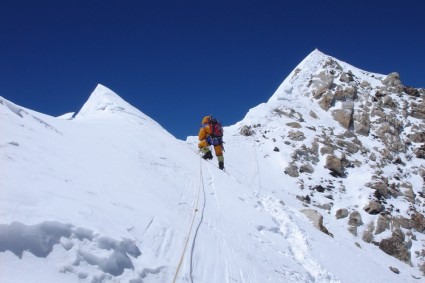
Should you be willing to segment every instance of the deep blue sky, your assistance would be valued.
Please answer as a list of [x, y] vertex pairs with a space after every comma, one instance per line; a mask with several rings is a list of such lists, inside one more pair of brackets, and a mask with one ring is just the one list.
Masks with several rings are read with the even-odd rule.
[[106, 85], [130, 103], [157, 121], [177, 138], [184, 139], [188, 135], [196, 135], [202, 116], [212, 114], [221, 119], [224, 125], [231, 125], [242, 119], [250, 108], [268, 100], [279, 85], [295, 66], [315, 48], [325, 53], [365, 70], [384, 74], [399, 71], [403, 84], [425, 88], [425, 24], [424, 20], [425, 2], [421, 0], [388, 1], [318, 1], [277, 1], [260, 0], [256, 1], [208, 1], [164, 0], [140, 1], [78, 0], [38, 1], [0, 0], [0, 95], [22, 106], [54, 116], [79, 110], [99, 82]]

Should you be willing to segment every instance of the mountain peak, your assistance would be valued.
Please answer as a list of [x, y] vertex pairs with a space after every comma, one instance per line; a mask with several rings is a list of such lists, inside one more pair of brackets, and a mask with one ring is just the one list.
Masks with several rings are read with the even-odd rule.
[[140, 111], [132, 106], [113, 91], [107, 87], [101, 84], [98, 84], [92, 93], [87, 101], [80, 110], [75, 118], [79, 118], [94, 114], [99, 114], [109, 112], [123, 111], [135, 113], [140, 113]]
[[[298, 98], [301, 96], [307, 96], [314, 89], [318, 87], [317, 83], [326, 83], [326, 79], [333, 80], [332, 78], [342, 74], [356, 77], [358, 80], [373, 86], [381, 85], [381, 79], [386, 76], [379, 74], [373, 73], [361, 70], [349, 64], [323, 53], [317, 49], [315, 49], [299, 63], [278, 88], [269, 100], [269, 101], [282, 100], [290, 100]], [[339, 78], [340, 83], [345, 79]], [[314, 80], [316, 83], [311, 84]]]
[[293, 94], [297, 95], [299, 93], [293, 93], [294, 88], [299, 90], [302, 84], [306, 81], [308, 81], [312, 74], [316, 72], [320, 67], [322, 62], [328, 58], [333, 58], [317, 50], [319, 49], [315, 49], [301, 61], [287, 77], [278, 88], [269, 100], [270, 101], [286, 99]]

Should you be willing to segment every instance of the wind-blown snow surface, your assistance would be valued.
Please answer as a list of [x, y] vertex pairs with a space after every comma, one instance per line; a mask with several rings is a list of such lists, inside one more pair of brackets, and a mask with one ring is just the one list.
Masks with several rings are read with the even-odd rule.
[[[282, 173], [286, 161], [284, 148], [280, 154], [273, 155], [268, 142], [258, 143], [251, 137], [244, 137], [238, 134], [239, 124], [225, 129], [226, 150], [225, 155], [226, 172], [219, 170], [214, 163], [201, 160], [197, 152], [195, 137], [185, 142], [177, 140], [154, 121], [127, 103], [106, 87], [99, 85], [74, 119], [55, 118], [20, 107], [0, 97], [0, 220], [0, 282], [255, 282], [416, 282], [411, 275], [419, 276], [417, 271], [371, 245], [355, 246], [343, 225], [334, 224], [330, 228], [334, 239], [317, 230], [299, 210], [304, 207], [295, 199], [297, 183]], [[271, 121], [268, 125], [269, 130], [282, 130], [284, 126], [267, 116], [269, 107], [281, 102], [273, 100], [250, 111], [244, 122]], [[402, 272], [398, 275], [389, 270], [389, 266], [396, 267]]]

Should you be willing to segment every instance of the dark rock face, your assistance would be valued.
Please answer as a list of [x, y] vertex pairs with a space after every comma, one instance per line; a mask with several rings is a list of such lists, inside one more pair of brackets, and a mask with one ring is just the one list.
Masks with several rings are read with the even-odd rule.
[[408, 95], [415, 97], [420, 97], [420, 93], [419, 93], [418, 89], [412, 87], [406, 86], [403, 87], [403, 92], [407, 94]]
[[313, 188], [313, 189], [319, 192], [323, 193], [325, 190], [325, 188], [323, 186], [319, 185], [318, 185]]

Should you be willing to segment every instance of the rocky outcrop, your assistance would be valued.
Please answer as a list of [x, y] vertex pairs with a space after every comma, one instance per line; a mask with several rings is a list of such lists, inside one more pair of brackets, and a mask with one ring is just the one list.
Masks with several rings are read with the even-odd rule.
[[252, 130], [250, 126], [244, 125], [239, 131], [239, 133], [243, 136], [251, 136], [255, 134], [255, 131]]
[[377, 223], [375, 233], [376, 235], [381, 233], [385, 231], [390, 229], [390, 219], [386, 216], [380, 215], [377, 221]]
[[425, 159], [425, 144], [422, 145], [418, 147], [419, 148], [414, 149], [414, 154], [415, 154], [417, 158], [424, 159]]
[[348, 210], [344, 208], [340, 209], [339, 208], [336, 212], [335, 216], [337, 219], [341, 219], [347, 217], [349, 213], [348, 214]]
[[292, 160], [294, 161], [298, 161], [311, 162], [315, 164], [319, 161], [318, 154], [318, 144], [314, 142], [313, 142], [310, 148], [303, 144], [291, 154]]
[[403, 86], [402, 89], [404, 93], [410, 96], [415, 97], [420, 97], [420, 93], [418, 89], [408, 86]]
[[416, 143], [425, 143], [425, 129], [419, 129], [419, 127], [415, 126], [417, 127], [412, 127], [412, 130], [416, 132], [410, 133], [408, 134], [408, 138], [409, 138], [411, 142]]
[[299, 173], [298, 168], [295, 164], [290, 164], [285, 168], [284, 173], [292, 177], [299, 177]]
[[357, 88], [352, 86], [348, 86], [344, 87], [338, 86], [334, 94], [334, 100], [337, 101], [353, 101], [353, 100], [355, 97], [357, 92]]
[[412, 103], [411, 108], [411, 110], [409, 114], [411, 116], [418, 119], [425, 119], [425, 100], [421, 100], [423, 101], [420, 103]]
[[421, 233], [425, 233], [425, 219], [424, 215], [418, 212], [415, 213], [411, 215], [410, 225], [417, 231]]
[[310, 220], [317, 229], [330, 236], [333, 237], [332, 233], [329, 232], [327, 228], [323, 225], [323, 217], [317, 210], [311, 209], [302, 209], [301, 212], [303, 212]]
[[273, 113], [278, 115], [280, 117], [285, 116], [289, 118], [300, 122], [304, 122], [303, 115], [300, 113], [291, 108], [290, 109], [284, 108], [275, 108], [274, 110], [273, 108]]
[[381, 204], [377, 202], [372, 200], [372, 201], [368, 202], [370, 203], [364, 207], [364, 210], [370, 214], [374, 215], [379, 214], [382, 210], [383, 208]]
[[311, 110], [309, 113], [310, 116], [315, 119], [318, 120], [319, 118], [315, 112]]
[[401, 86], [400, 76], [397, 72], [393, 72], [386, 76], [382, 81], [383, 84], [388, 87], [392, 87]]
[[352, 154], [357, 153], [360, 149], [361, 147], [357, 144], [353, 142], [345, 140], [346, 139], [338, 139], [337, 141], [336, 139], [336, 144], [340, 147], [345, 149], [345, 151]]
[[399, 274], [400, 272], [397, 268], [390, 266], [389, 269], [396, 274]]
[[303, 132], [299, 131], [290, 131], [288, 134], [288, 138], [294, 141], [301, 141], [305, 139], [306, 138]]
[[415, 203], [415, 193], [414, 193], [412, 184], [407, 182], [402, 184], [401, 183], [401, 188], [403, 191], [402, 190], [403, 195], [407, 201], [413, 204]]
[[354, 81], [353, 75], [351, 71], [350, 70], [347, 72], [341, 72], [341, 74], [339, 80], [342, 82], [344, 82], [348, 84], [349, 83], [353, 81]]
[[313, 166], [309, 163], [303, 163], [300, 167], [300, 168], [299, 172], [302, 173], [313, 173], [314, 171], [314, 170]]
[[313, 97], [317, 98], [317, 99], [321, 97], [326, 91], [331, 89], [333, 83], [334, 77], [331, 73], [326, 71], [322, 71], [316, 76], [311, 80], [311, 84], [310, 85], [313, 90]]
[[328, 169], [337, 176], [344, 176], [344, 168], [342, 164], [341, 159], [337, 157], [334, 155], [328, 155], [326, 158], [326, 163], [325, 167]]
[[410, 229], [412, 228], [410, 222], [410, 220], [402, 216], [396, 216], [392, 218], [392, 225], [393, 229], [398, 229], [402, 228], [406, 229]]
[[373, 234], [374, 228], [375, 230], [374, 222], [370, 222], [365, 230], [363, 234], [362, 239], [365, 242], [370, 243], [372, 242], [374, 238]]
[[348, 229], [353, 235], [357, 236], [357, 227], [363, 225], [361, 214], [357, 211], [354, 211], [350, 213], [348, 223]]
[[331, 91], [327, 91], [326, 93], [321, 96], [321, 98], [318, 103], [321, 108], [326, 111], [330, 109], [334, 100], [334, 95]]
[[370, 131], [370, 118], [368, 113], [364, 111], [356, 111], [354, 115], [353, 116], [353, 124], [355, 133], [365, 136], [368, 136]]
[[[286, 125], [285, 132], [281, 137], [291, 139], [283, 142], [293, 150], [284, 173], [296, 178], [304, 197], [300, 197], [304, 206], [314, 206], [334, 213], [336, 219], [348, 218], [348, 228], [349, 232], [362, 238], [364, 242], [380, 245], [381, 249], [405, 262], [410, 262], [410, 242], [400, 238], [397, 231], [403, 230], [410, 239], [419, 238], [420, 233], [425, 233], [425, 223], [423, 212], [425, 205], [425, 167], [421, 162], [425, 157], [425, 89], [403, 86], [398, 73], [392, 73], [386, 76], [364, 72], [358, 69], [350, 71], [345, 64], [341, 64], [336, 60], [326, 56], [312, 73], [304, 76], [307, 80], [303, 83], [297, 82], [302, 96], [310, 98], [303, 104], [292, 103], [295, 96], [290, 97], [272, 115], [286, 116], [292, 120], [287, 119], [280, 124]], [[301, 122], [292, 114], [295, 110], [285, 111], [289, 106], [298, 109], [310, 105], [311, 101], [320, 107], [301, 111], [306, 117], [306, 121]], [[344, 193], [351, 197], [353, 192], [362, 196], [345, 208], [340, 208], [339, 199], [344, 199]], [[321, 175], [320, 180], [312, 177], [323, 169], [321, 163], [329, 170], [329, 175]], [[425, 266], [425, 250], [423, 260], [413, 259], [415, 266]], [[273, 140], [282, 152], [278, 136]], [[369, 224], [363, 228], [362, 215]], [[336, 122], [326, 123], [329, 117]], [[327, 203], [325, 197], [333, 201]], [[363, 200], [367, 198], [366, 206]], [[417, 249], [418, 245], [412, 245]]]
[[346, 129], [349, 129], [350, 125], [351, 125], [353, 112], [354, 107], [354, 103], [350, 101], [351, 102], [343, 102], [342, 104], [342, 108], [333, 111], [332, 114], [335, 120], [340, 123], [340, 125]]
[[387, 198], [389, 197], [388, 180], [380, 178], [371, 183], [368, 183], [367, 186], [374, 190], [375, 190], [374, 195], [378, 201], [379, 200], [382, 198]]
[[403, 126], [401, 122], [397, 118], [394, 114], [385, 115], [385, 113], [384, 118], [377, 119], [374, 123], [374, 128], [376, 136], [383, 142], [390, 151], [397, 152], [406, 152], [406, 145], [402, 141], [400, 137], [400, 132]]
[[300, 123], [296, 122], [290, 122], [285, 124], [287, 125], [287, 126], [292, 128], [296, 128], [298, 129], [302, 127]]
[[407, 243], [404, 241], [405, 237], [404, 233], [400, 230], [394, 230], [391, 237], [386, 239], [384, 239], [380, 242], [379, 247], [381, 250], [390, 255], [408, 264], [411, 264], [411, 256]]

